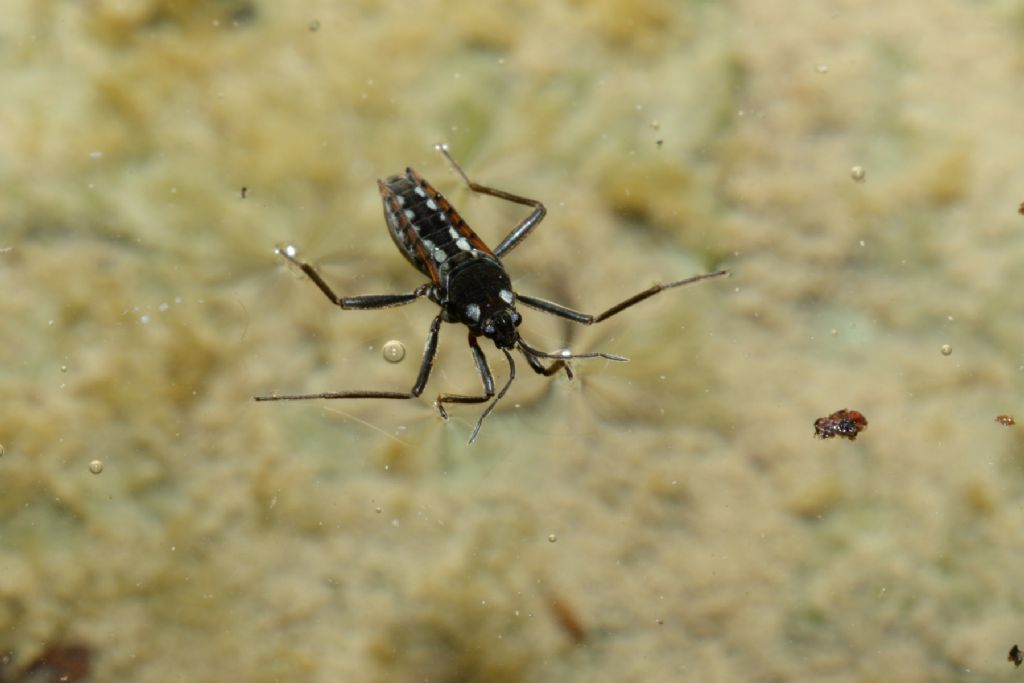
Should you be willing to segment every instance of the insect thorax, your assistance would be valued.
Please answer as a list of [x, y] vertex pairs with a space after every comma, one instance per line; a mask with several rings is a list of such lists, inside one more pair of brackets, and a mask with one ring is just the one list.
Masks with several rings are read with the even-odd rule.
[[457, 265], [448, 272], [442, 287], [444, 299], [440, 302], [444, 310], [446, 319], [452, 322], [462, 322], [468, 326], [477, 334], [482, 334], [482, 326], [502, 311], [514, 312], [514, 295], [511, 288], [510, 278], [496, 258], [485, 255], [475, 258], [468, 258]]

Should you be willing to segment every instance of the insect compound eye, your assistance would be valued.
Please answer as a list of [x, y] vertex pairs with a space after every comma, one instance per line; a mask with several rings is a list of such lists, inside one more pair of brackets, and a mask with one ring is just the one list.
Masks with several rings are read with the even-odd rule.
[[483, 329], [484, 334], [489, 337], [493, 335], [495, 331], [494, 325], [488, 322]]
[[513, 312], [512, 317], [513, 324], [518, 327], [521, 324], [522, 320], [521, 315], [517, 312]]

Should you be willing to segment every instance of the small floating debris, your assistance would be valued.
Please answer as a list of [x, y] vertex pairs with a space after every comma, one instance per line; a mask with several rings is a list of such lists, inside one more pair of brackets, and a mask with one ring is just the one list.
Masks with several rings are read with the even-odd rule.
[[10, 679], [3, 675], [2, 681], [13, 683], [74, 683], [87, 677], [90, 672], [94, 652], [88, 645], [57, 643], [51, 645]]
[[551, 594], [546, 594], [546, 605], [555, 622], [572, 642], [576, 645], [582, 645], [587, 639], [588, 633], [576, 610], [562, 597]]
[[824, 439], [839, 437], [855, 440], [858, 434], [866, 428], [868, 423], [863, 414], [855, 410], [841, 409], [825, 417], [819, 418], [814, 422], [815, 436]]
[[1003, 414], [996, 416], [995, 420], [998, 424], [1009, 427], [1009, 426], [1013, 426], [1016, 424], [1015, 420], [1012, 416]]
[[1019, 667], [1024, 661], [1024, 652], [1019, 648], [1017, 644], [1014, 644], [1009, 651], [1007, 658], [1008, 661], [1014, 663], [1015, 667]]

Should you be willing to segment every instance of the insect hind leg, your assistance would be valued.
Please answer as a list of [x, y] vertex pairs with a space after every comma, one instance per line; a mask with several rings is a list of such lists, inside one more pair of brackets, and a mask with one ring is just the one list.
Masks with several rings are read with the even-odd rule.
[[462, 178], [471, 191], [505, 200], [522, 205], [533, 207], [533, 211], [510, 231], [508, 235], [493, 249], [493, 253], [499, 258], [513, 249], [528, 236], [531, 231], [542, 221], [546, 214], [546, 209], [540, 201], [493, 188], [472, 181], [448, 152], [447, 145], [439, 144], [434, 148], [442, 154], [452, 167], [455, 172]]

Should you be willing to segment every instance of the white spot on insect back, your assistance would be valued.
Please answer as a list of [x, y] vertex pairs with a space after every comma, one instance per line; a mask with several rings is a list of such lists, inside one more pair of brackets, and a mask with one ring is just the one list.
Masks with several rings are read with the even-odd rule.
[[465, 307], [465, 313], [467, 317], [471, 320], [475, 322], [479, 321], [481, 312], [479, 305], [471, 303]]
[[422, 198], [427, 196], [425, 191], [422, 187], [418, 186], [416, 186], [413, 191], [418, 196]]
[[449, 233], [450, 237], [454, 240], [458, 240], [460, 238], [460, 234], [453, 227], [449, 227]]
[[514, 301], [514, 296], [512, 292], [506, 289], [502, 289], [499, 293], [500, 298], [507, 303], [511, 305]]
[[472, 248], [467, 239], [463, 237], [459, 237], [456, 241], [456, 245], [460, 250], [467, 251], [471, 251]]
[[434, 248], [432, 253], [435, 261], [440, 264], [445, 262], [447, 258], [447, 255], [442, 248]]
[[432, 199], [428, 199], [426, 203], [426, 205], [429, 209], [433, 211], [437, 211], [438, 210], [438, 206], [436, 202]]
[[406, 209], [403, 213], [404, 213], [405, 217], [411, 221], [415, 216], [415, 212], [410, 209]]
[[404, 206], [406, 202], [405, 197], [397, 194], [396, 199], [399, 206], [400, 207], [404, 207]]

